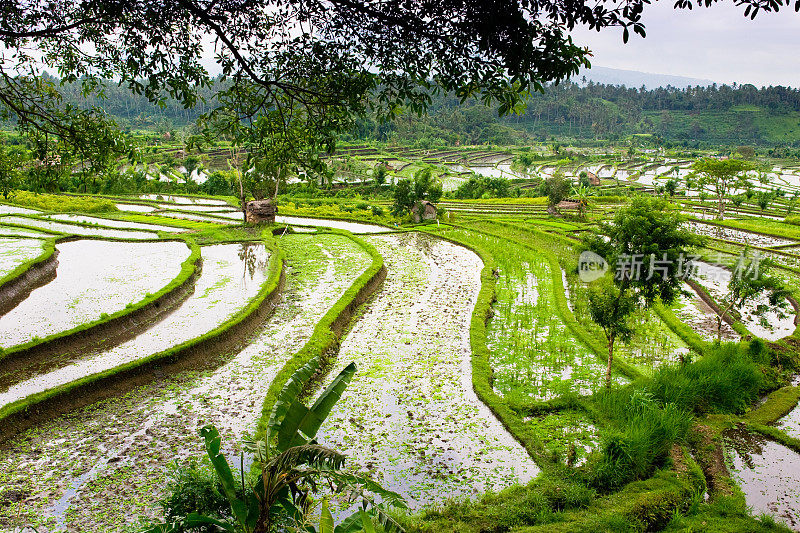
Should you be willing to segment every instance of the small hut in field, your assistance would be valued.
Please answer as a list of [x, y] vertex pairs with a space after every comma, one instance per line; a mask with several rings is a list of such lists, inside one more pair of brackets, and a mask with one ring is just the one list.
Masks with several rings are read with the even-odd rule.
[[588, 171], [587, 170], [587, 174], [590, 184], [593, 186], [598, 186], [602, 183], [601, 182], [598, 176], [594, 172]]
[[246, 221], [253, 224], [274, 223], [277, 212], [277, 207], [271, 199], [266, 199], [262, 200], [249, 201], [246, 205]]
[[416, 223], [426, 220], [435, 220], [437, 217], [437, 210], [434, 204], [427, 200], [423, 200], [413, 205], [412, 212], [413, 218]]

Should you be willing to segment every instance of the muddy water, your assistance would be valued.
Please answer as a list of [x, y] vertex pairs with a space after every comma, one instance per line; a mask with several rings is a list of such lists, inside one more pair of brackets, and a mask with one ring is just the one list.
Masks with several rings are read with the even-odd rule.
[[159, 209], [173, 209], [185, 211], [200, 212], [241, 212], [228, 205], [216, 205], [196, 204], [198, 205], [190, 204], [159, 204]]
[[183, 242], [133, 243], [87, 240], [59, 243], [56, 247], [59, 252], [56, 279], [36, 289], [19, 305], [0, 319], [0, 345], [6, 348], [32, 340], [36, 336], [41, 338], [99, 319], [101, 313], [111, 314], [125, 308], [127, 304], [140, 301], [149, 293], [155, 293], [178, 275], [183, 261], [189, 256], [190, 250]]
[[172, 232], [183, 232], [187, 229], [160, 225], [118, 220], [96, 217], [72, 214], [57, 214], [55, 215], [49, 215], [47, 218], [69, 222], [76, 222], [116, 228], [145, 230]]
[[246, 348], [217, 370], [200, 375], [186, 374], [136, 390], [124, 397], [105, 402], [53, 421], [20, 437], [11, 447], [0, 450], [0, 485], [22, 495], [20, 505], [0, 507], [0, 527], [25, 523], [61, 525], [69, 532], [119, 532], [140, 515], [158, 515], [157, 499], [163, 493], [166, 470], [171, 462], [204, 454], [197, 430], [209, 422], [220, 428], [227, 449], [245, 432], [253, 431], [269, 384], [284, 362], [307, 341], [315, 324], [369, 263], [370, 258], [350, 240], [337, 236], [286, 235], [281, 242], [287, 253], [286, 287], [281, 301], [271, 317]]
[[18, 217], [3, 217], [0, 221], [5, 223], [22, 225], [70, 234], [85, 236], [92, 236], [108, 238], [145, 240], [157, 239], [158, 235], [154, 232], [132, 231], [128, 231], [88, 227], [58, 222], [52, 222], [47, 220]]
[[794, 530], [800, 530], [800, 455], [786, 447], [755, 433], [736, 428], [723, 433], [725, 444], [727, 464], [733, 478], [745, 494], [746, 501], [756, 514], [769, 513]]
[[412, 509], [450, 498], [471, 497], [490, 489], [498, 490], [511, 484], [528, 481], [539, 469], [474, 394], [471, 383], [469, 325], [480, 283], [481, 260], [472, 252], [454, 244], [415, 234], [369, 237], [385, 258], [388, 274], [382, 288], [342, 343], [336, 367], [328, 379], [332, 379], [342, 367], [354, 360], [359, 370], [320, 432], [320, 442], [344, 451], [352, 468], [370, 472], [388, 488], [405, 495]]
[[[715, 312], [703, 301], [695, 294], [689, 286], [684, 284], [683, 289], [689, 293], [689, 296], [682, 294], [675, 302], [672, 307], [674, 314], [683, 322], [692, 328], [700, 337], [709, 342], [717, 340], [717, 322]], [[721, 330], [721, 337], [723, 341], [736, 341], [740, 340], [739, 334], [729, 325], [723, 320]]]
[[[0, 238], [0, 280], [16, 268], [25, 262], [35, 258], [42, 254], [43, 250], [43, 241], [36, 239], [12, 238]], [[0, 228], [1, 233], [3, 228]]]
[[165, 318], [137, 337], [108, 350], [88, 356], [69, 365], [43, 374], [34, 376], [11, 387], [0, 395], [0, 406], [69, 382], [81, 377], [103, 371], [167, 349], [207, 332], [223, 322], [256, 295], [267, 275], [268, 254], [263, 244], [227, 244], [207, 246], [202, 249], [203, 268], [195, 286], [195, 292]]

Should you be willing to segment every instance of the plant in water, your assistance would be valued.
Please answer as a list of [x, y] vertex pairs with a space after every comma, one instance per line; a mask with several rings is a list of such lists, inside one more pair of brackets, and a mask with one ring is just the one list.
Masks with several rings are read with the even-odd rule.
[[[222, 452], [222, 439], [215, 426], [209, 425], [200, 430], [207, 454], [218, 479], [220, 490], [231, 511], [224, 516], [204, 514], [209, 509], [196, 509], [170, 522], [147, 527], [140, 533], [176, 533], [204, 529], [233, 533], [266, 533], [281, 525], [288, 525], [304, 531], [317, 532], [310, 515], [315, 505], [315, 496], [325, 487], [329, 487], [337, 498], [348, 504], [360, 499], [362, 508], [335, 527], [327, 498], [322, 498], [319, 533], [373, 532], [372, 520], [376, 519], [387, 532], [403, 531], [385, 511], [390, 506], [404, 508], [405, 504], [399, 495], [385, 489], [370, 479], [342, 471], [345, 455], [316, 443], [315, 435], [348, 384], [356, 370], [355, 364], [348, 365], [325, 390], [310, 408], [299, 397], [320, 363], [316, 357], [295, 373], [280, 392], [271, 412], [265, 433], [261, 438], [244, 442], [244, 448], [253, 458], [252, 474], [245, 475], [244, 468], [235, 476]], [[217, 512], [219, 498], [210, 498], [215, 504]], [[376, 503], [375, 496], [380, 498], [380, 503]]]

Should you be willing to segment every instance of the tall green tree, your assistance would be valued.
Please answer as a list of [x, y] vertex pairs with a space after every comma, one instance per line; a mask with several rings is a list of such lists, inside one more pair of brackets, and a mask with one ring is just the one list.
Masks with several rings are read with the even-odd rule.
[[734, 159], [720, 160], [709, 158], [703, 158], [692, 165], [693, 173], [697, 176], [700, 190], [704, 192], [708, 187], [713, 191], [717, 202], [717, 219], [723, 219], [725, 211], [725, 204], [732, 189], [746, 189], [751, 186], [746, 173], [754, 168], [750, 162]]
[[609, 275], [593, 283], [589, 291], [589, 310], [593, 320], [603, 329], [607, 340], [608, 354], [606, 374], [606, 386], [610, 387], [615, 341], [629, 339], [634, 331], [628, 317], [637, 309], [648, 307], [658, 300], [666, 304], [672, 303], [680, 293], [682, 280], [688, 272], [686, 264], [690, 250], [701, 242], [699, 238], [683, 227], [684, 220], [679, 214], [666, 209], [666, 200], [644, 196], [633, 197], [631, 205], [616, 212], [612, 222], [600, 224], [598, 231], [583, 238], [583, 248], [602, 256], [611, 267]]

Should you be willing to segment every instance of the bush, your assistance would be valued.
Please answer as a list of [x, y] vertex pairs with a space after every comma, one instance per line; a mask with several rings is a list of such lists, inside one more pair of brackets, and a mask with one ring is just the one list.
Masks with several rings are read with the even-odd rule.
[[[222, 486], [216, 474], [210, 466], [203, 464], [196, 460], [190, 460], [187, 464], [179, 466], [175, 463], [170, 466], [169, 476], [166, 486], [165, 497], [159, 502], [167, 522], [186, 516], [194, 512], [223, 519], [230, 518], [230, 506], [223, 492]], [[211, 526], [194, 531], [208, 532], [217, 531], [216, 527]]]

